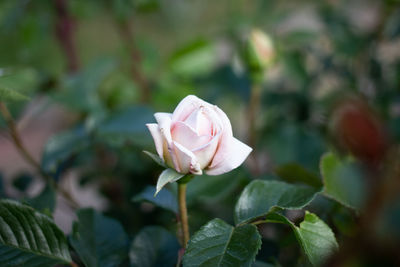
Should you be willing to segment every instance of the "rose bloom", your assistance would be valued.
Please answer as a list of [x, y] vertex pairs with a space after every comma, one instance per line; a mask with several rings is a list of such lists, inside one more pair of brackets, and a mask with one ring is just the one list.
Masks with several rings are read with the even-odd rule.
[[164, 161], [166, 165], [180, 173], [185, 174], [189, 173], [201, 175], [203, 170], [209, 175], [218, 175], [228, 172], [242, 164], [252, 150], [250, 147], [233, 137], [232, 129], [230, 121], [224, 112], [219, 108], [204, 101], [193, 95], [189, 95], [180, 102], [173, 113], [154, 113], [157, 123], [146, 124], [154, 140], [157, 152], [160, 158]]

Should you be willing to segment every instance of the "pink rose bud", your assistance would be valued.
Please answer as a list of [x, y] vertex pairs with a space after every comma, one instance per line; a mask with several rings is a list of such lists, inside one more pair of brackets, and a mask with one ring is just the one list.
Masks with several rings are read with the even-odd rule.
[[207, 175], [218, 175], [228, 172], [242, 164], [252, 150], [250, 147], [233, 137], [232, 129], [230, 121], [224, 112], [219, 108], [204, 101], [193, 95], [189, 95], [180, 102], [173, 113], [154, 113], [157, 123], [146, 124], [154, 140], [157, 152], [159, 156], [167, 166], [174, 169], [178, 172], [184, 174], [190, 173], [200, 175], [204, 169]]
[[262, 71], [269, 67], [272, 63], [275, 57], [275, 52], [273, 43], [271, 39], [267, 34], [262, 31], [258, 29], [253, 29], [251, 32], [248, 40], [247, 55], [246, 57], [249, 68], [253, 71]]

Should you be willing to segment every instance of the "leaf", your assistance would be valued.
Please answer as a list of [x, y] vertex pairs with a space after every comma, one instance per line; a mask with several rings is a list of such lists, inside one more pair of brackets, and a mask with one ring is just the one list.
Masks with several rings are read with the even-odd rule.
[[0, 86], [0, 101], [4, 102], [17, 101], [24, 101], [29, 100], [29, 97], [26, 96], [14, 90], [4, 87]]
[[173, 73], [183, 76], [191, 77], [192, 76], [199, 76], [207, 74], [211, 72], [215, 68], [216, 64], [215, 52], [215, 48], [212, 44], [202, 40], [198, 40], [189, 44], [178, 51], [174, 54], [170, 60], [170, 64], [169, 65]]
[[355, 162], [350, 160], [351, 159], [343, 160], [339, 159], [334, 153], [326, 153], [321, 159], [320, 166], [324, 184], [324, 194], [346, 206], [357, 210], [362, 206], [366, 193], [365, 185], [362, 179], [361, 172]]
[[130, 262], [132, 267], [164, 267], [175, 266], [178, 257], [178, 253], [180, 246], [174, 235], [173, 235], [161, 227], [155, 226], [150, 226], [141, 230], [132, 243], [129, 254]]
[[77, 211], [78, 221], [73, 224], [73, 232], [70, 238], [70, 243], [80, 257], [84, 264], [88, 267], [116, 266], [128, 256], [128, 238], [123, 228], [119, 222], [113, 219], [104, 216], [92, 209], [81, 209]]
[[2, 174], [0, 171], [0, 198], [7, 198], [7, 195], [5, 191], [4, 179]]
[[46, 213], [50, 213], [50, 214], [54, 211], [56, 203], [56, 195], [54, 190], [51, 186], [47, 185], [46, 185], [42, 192], [38, 195], [32, 198], [28, 199], [25, 200], [28, 204], [37, 210]]
[[[296, 124], [285, 122], [281, 122], [275, 127], [268, 131], [266, 136], [262, 140], [274, 161], [278, 165], [284, 164], [292, 162], [296, 162], [311, 170], [318, 170], [319, 162], [321, 156], [324, 151], [326, 151], [325, 147], [325, 143], [322, 137], [318, 132], [310, 130], [303, 126]], [[269, 105], [276, 109], [276, 112], [284, 112], [279, 116], [287, 116], [287, 109], [282, 109], [282, 105], [288, 105], [287, 100], [278, 100], [270, 96]]]
[[71, 261], [67, 241], [63, 233], [54, 223], [50, 218], [37, 212], [30, 207], [11, 200], [0, 200], [0, 266], [53, 266], [58, 263], [67, 264]]
[[29, 173], [22, 173], [13, 179], [12, 184], [16, 189], [22, 192], [26, 192], [26, 191], [30, 186], [32, 184], [33, 178]]
[[254, 267], [273, 267], [276, 266], [272, 264], [259, 261], [255, 261], [253, 265], [251, 266]]
[[54, 99], [62, 103], [71, 108], [84, 112], [94, 112], [102, 109], [102, 104], [98, 93], [98, 89], [107, 76], [117, 67], [117, 63], [114, 59], [106, 57], [96, 59], [92, 62], [81, 71], [80, 72], [66, 78], [61, 85], [62, 90], [53, 95]]
[[165, 169], [160, 175], [157, 182], [156, 189], [154, 196], [156, 196], [160, 191], [167, 183], [171, 183], [176, 181], [180, 179], [184, 176], [186, 175], [179, 173], [172, 169]]
[[32, 69], [22, 69], [18, 70], [15, 70], [0, 77], [0, 101], [5, 102], [16, 102], [25, 101], [31, 99], [27, 96], [32, 93], [33, 89], [36, 89], [39, 81], [39, 77], [37, 72]]
[[323, 185], [321, 180], [318, 176], [311, 172], [306, 169], [299, 164], [295, 163], [290, 163], [279, 166], [276, 170], [277, 175], [284, 180], [290, 183], [300, 182], [305, 184], [308, 185], [319, 188]]
[[88, 134], [83, 126], [73, 129], [69, 130], [51, 137], [49, 141], [46, 143], [42, 157], [42, 161], [41, 164], [44, 170], [49, 173], [56, 173], [60, 165], [67, 161], [72, 157], [89, 146], [90, 144], [90, 140]]
[[202, 203], [214, 203], [230, 195], [237, 189], [239, 184], [246, 178], [237, 171], [217, 176], [210, 176], [204, 175], [200, 177], [196, 177], [192, 180], [187, 188], [187, 202], [191, 204], [192, 203], [198, 201]]
[[165, 168], [168, 168], [162, 159], [157, 155], [153, 153], [146, 151], [142, 151], [151, 158], [159, 165]]
[[152, 186], [148, 186], [139, 194], [135, 196], [132, 200], [136, 202], [145, 201], [149, 202], [157, 206], [165, 209], [171, 211], [176, 214], [178, 213], [178, 209], [177, 200], [176, 196], [172, 194], [169, 190], [163, 190], [158, 193], [156, 197], [155, 195], [154, 197], [155, 187]]
[[98, 125], [96, 132], [99, 137], [104, 139], [108, 139], [115, 142], [119, 144], [121, 143], [123, 144], [127, 140], [132, 142], [137, 145], [144, 146], [150, 146], [152, 141], [149, 133], [146, 127], [145, 124], [154, 120], [153, 115], [154, 112], [149, 108], [145, 106], [134, 106], [136, 107], [131, 107], [120, 110], [113, 113], [106, 119]]
[[241, 195], [235, 207], [235, 220], [236, 224], [244, 223], [266, 215], [276, 207], [287, 209], [300, 209], [310, 203], [315, 196], [320, 190], [309, 186], [288, 184], [288, 183], [278, 181], [256, 180], [246, 186]]
[[230, 266], [251, 266], [255, 259], [257, 253], [261, 246], [261, 238], [255, 226], [253, 225], [246, 225], [235, 227], [232, 226], [219, 219], [214, 219], [205, 225], [197, 232], [193, 236], [190, 240], [183, 259], [183, 267], [198, 266], [211, 266], [215, 267]]
[[266, 218], [265, 222], [281, 223], [289, 225], [295, 233], [297, 239], [308, 258], [313, 265], [316, 266], [320, 265], [326, 258], [332, 254], [338, 249], [338, 245], [335, 238], [334, 234], [328, 225], [327, 225], [320, 219], [314, 214], [310, 213], [306, 211], [304, 220], [300, 224], [300, 228], [295, 225], [284, 216], [280, 214], [276, 213], [270, 213]]

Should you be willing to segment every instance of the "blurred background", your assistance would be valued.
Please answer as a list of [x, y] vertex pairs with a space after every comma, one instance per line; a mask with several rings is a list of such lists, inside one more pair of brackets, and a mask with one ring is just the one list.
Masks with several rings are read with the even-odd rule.
[[[348, 261], [360, 265], [384, 259], [395, 266], [400, 236], [400, 173], [399, 169], [400, 111], [400, 2], [396, 0], [263, 1], [155, 0], [1, 0], [0, 8], [0, 87], [12, 89], [11, 98], [19, 100], [3, 103], [1, 120], [0, 147], [1, 196], [23, 200], [40, 209], [54, 211], [55, 222], [68, 234], [75, 218], [73, 206], [91, 206], [120, 221], [131, 237], [146, 225], [161, 225], [175, 232], [175, 215], [148, 202], [161, 169], [142, 150], [156, 151], [144, 123], [154, 122], [153, 112], [172, 112], [178, 102], [188, 94], [193, 94], [222, 108], [231, 120], [235, 136], [253, 147], [254, 151], [243, 166], [232, 172], [218, 177], [203, 176], [190, 182], [188, 196], [191, 232], [216, 216], [232, 224], [234, 205], [242, 189], [253, 179], [282, 179], [280, 169], [287, 166], [320, 176], [320, 157], [328, 151], [333, 151], [345, 159], [351, 158], [353, 166], [343, 173], [343, 185], [363, 212], [359, 213], [322, 195], [308, 207], [332, 227], [343, 250], [332, 262], [332, 267]], [[279, 225], [262, 227], [263, 246], [257, 258], [264, 261], [279, 262], [284, 266], [301, 265], [301, 252], [289, 228]], [[53, 180], [64, 193], [58, 194], [43, 181], [43, 172]], [[364, 249], [355, 250], [351, 240], [355, 243], [367, 235]], [[300, 211], [289, 214], [294, 222], [303, 216]], [[347, 176], [357, 177], [355, 182], [347, 182]], [[7, 111], [12, 115], [14, 126], [7, 117]]]

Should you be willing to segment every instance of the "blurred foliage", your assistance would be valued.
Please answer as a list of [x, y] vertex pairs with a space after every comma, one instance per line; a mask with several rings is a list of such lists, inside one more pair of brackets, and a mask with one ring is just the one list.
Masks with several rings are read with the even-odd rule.
[[[141, 151], [155, 151], [145, 123], [154, 121], [152, 114], [156, 111], [172, 112], [177, 103], [188, 94], [194, 94], [222, 108], [231, 119], [235, 136], [246, 142], [249, 138], [249, 103], [254, 91], [254, 79], [241, 54], [252, 28], [259, 28], [270, 36], [275, 46], [274, 61], [263, 74], [260, 84], [259, 108], [254, 121], [257, 131], [253, 155], [243, 167], [218, 177], [197, 176], [188, 186], [188, 200], [191, 231], [196, 232], [203, 225], [221, 224], [225, 230], [234, 229], [235, 205], [243, 196], [258, 183], [269, 187], [256, 196], [262, 200], [254, 200], [261, 206], [253, 218], [262, 215], [270, 215], [274, 208], [307, 208], [310, 212], [304, 221], [316, 215], [333, 229], [341, 250], [328, 264], [353, 264], [357, 266], [396, 266], [398, 260], [400, 210], [398, 194], [400, 190], [398, 165], [400, 133], [400, 2], [396, 0], [274, 1], [243, 1], [92, 0], [5, 0], [0, 2], [0, 100], [5, 103], [17, 121], [36, 105], [42, 105], [34, 115], [40, 121], [42, 112], [60, 106], [70, 119], [62, 122], [62, 129], [47, 141], [39, 164], [57, 184], [62, 184], [68, 171], [74, 170], [81, 187], [94, 185], [107, 204], [102, 212], [86, 209], [78, 211], [78, 218], [70, 239], [74, 252], [86, 266], [101, 266], [117, 262], [124, 266], [159, 266], [164, 260], [175, 264], [177, 247], [176, 234], [176, 189], [172, 183], [152, 200], [152, 193], [162, 169]], [[302, 218], [288, 210], [278, 210], [291, 220], [280, 225], [259, 226], [262, 242], [255, 266], [303, 266], [309, 264], [307, 256], [316, 261], [317, 256], [303, 254], [291, 229], [302, 229]], [[34, 196], [28, 193], [34, 173], [24, 173], [12, 181], [15, 193], [1, 184], [1, 196], [15, 198], [50, 216], [57, 205], [54, 188], [46, 186]], [[341, 101], [348, 98], [361, 102], [363, 107], [350, 122], [335, 124], [343, 109]], [[91, 257], [108, 248], [99, 243], [112, 238], [111, 249], [120, 250], [114, 255], [105, 253], [98, 263]], [[293, 200], [290, 204], [268, 199], [274, 194], [287, 194], [292, 189]], [[367, 161], [370, 146], [379, 151], [379, 162]], [[148, 243], [158, 243], [171, 247], [155, 247], [153, 251], [145, 251]], [[111, 236], [111, 226], [119, 235]], [[94, 243], [88, 241], [96, 236], [100, 238]], [[359, 131], [353, 130], [360, 125], [366, 127]], [[92, 229], [87, 234], [82, 227]], [[222, 220], [208, 222], [217, 217]]]

